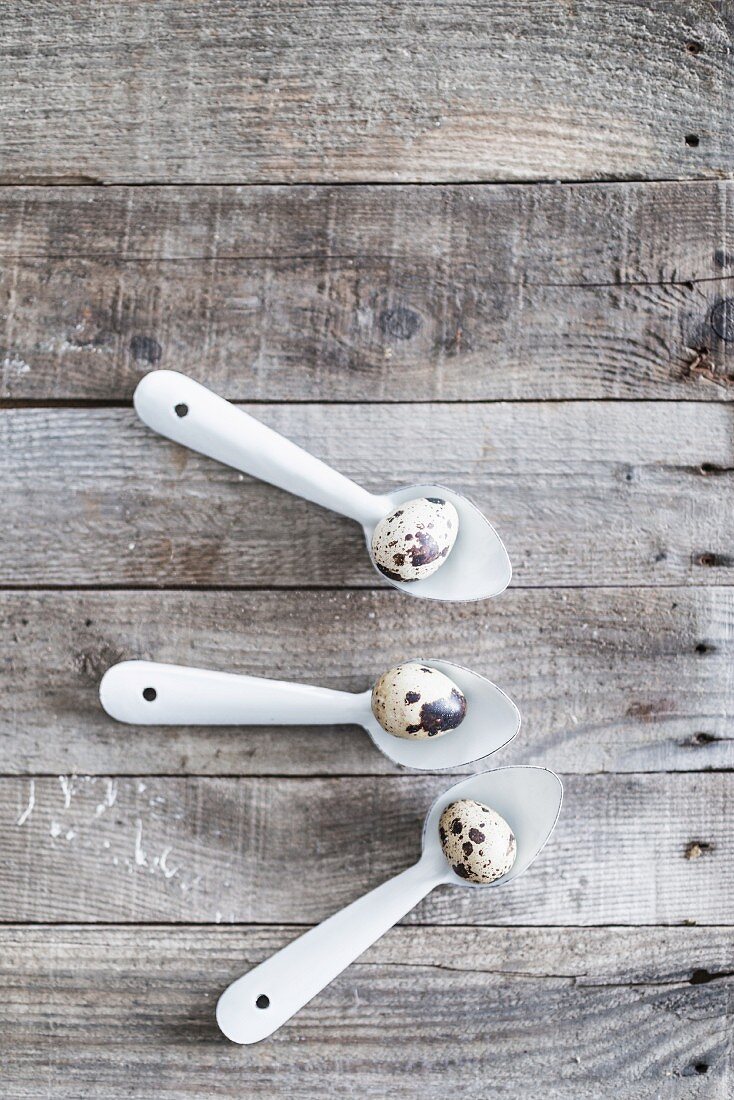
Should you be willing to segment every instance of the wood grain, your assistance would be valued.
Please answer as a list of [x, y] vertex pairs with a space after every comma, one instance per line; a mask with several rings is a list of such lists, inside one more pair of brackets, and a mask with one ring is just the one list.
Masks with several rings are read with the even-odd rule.
[[684, 398], [730, 400], [732, 392], [734, 234], [728, 216], [734, 194], [730, 182], [557, 186], [332, 187], [6, 188], [0, 194], [0, 394], [11, 399], [129, 399], [138, 379], [154, 365], [184, 370], [234, 399], [383, 401], [575, 398]]
[[[429, 480], [463, 491], [489, 516], [505, 540], [519, 585], [723, 584], [734, 581], [730, 500], [734, 450], [731, 408], [724, 404], [578, 402], [500, 405], [453, 405], [253, 406], [252, 413], [372, 490]], [[0, 585], [121, 585], [372, 586], [383, 583], [370, 564], [361, 531], [353, 523], [161, 439], [143, 426], [131, 410], [14, 409], [0, 413], [0, 467], [5, 487]]]
[[[0, 579], [0, 1089], [10, 1100], [36, 1098], [358, 1097], [487, 1100], [729, 1100], [732, 1090], [732, 650], [734, 598], [731, 509], [734, 312], [732, 2], [390, 3], [81, 0], [13, 0], [0, 24], [0, 294], [0, 444], [3, 495]], [[100, 674], [117, 659], [140, 656], [361, 689], [392, 663], [420, 652], [454, 659], [494, 678], [521, 705], [524, 729], [498, 763], [543, 763], [565, 773], [565, 803], [556, 834], [529, 874], [507, 891], [438, 890], [268, 1042], [243, 1051], [225, 1042], [214, 1025], [215, 996], [231, 979], [418, 856], [423, 813], [453, 777], [396, 772], [358, 729], [139, 729], [108, 721], [96, 699]], [[430, 478], [466, 491], [495, 522], [513, 558], [516, 587], [489, 605], [434, 605], [403, 599], [376, 578], [354, 525], [153, 437], [122, 404], [151, 367], [184, 369], [372, 489]]]
[[731, 976], [701, 982], [700, 975], [725, 972], [731, 963], [729, 930], [688, 928], [662, 930], [394, 929], [270, 1040], [245, 1049], [230, 1044], [217, 1032], [213, 1017], [216, 995], [230, 980], [289, 941], [295, 929], [42, 928], [0, 930], [0, 1017], [3, 1029], [2, 1069], [7, 1097], [104, 1098], [166, 1096], [204, 1100], [215, 1095], [303, 1098], [357, 1095], [377, 1099], [396, 1094], [439, 1100], [456, 1091], [469, 1100], [486, 1100], [488, 1080], [493, 1096], [559, 1100], [616, 1096], [620, 1100], [726, 1100], [730, 1084]]
[[734, 767], [733, 687], [729, 671], [734, 660], [734, 590], [730, 588], [511, 590], [490, 606], [408, 602], [394, 591], [332, 592], [4, 592], [0, 598], [0, 770], [5, 773], [289, 775], [394, 774], [395, 769], [359, 728], [134, 728], [115, 723], [104, 714], [98, 700], [99, 680], [108, 666], [122, 659], [143, 658], [325, 685], [347, 691], [362, 691], [383, 672], [408, 656], [446, 657], [492, 678], [516, 700], [524, 721], [519, 735], [496, 761], [546, 765], [567, 772], [694, 770]]
[[581, 6], [501, 0], [489, 10], [481, 0], [395, 6], [389, 3], [341, 5], [335, 0], [240, 5], [230, 0], [164, 0], [153, 7], [118, 0], [114, 3], [17, 0], [7, 8], [1, 29], [3, 181], [185, 182], [344, 181], [659, 178], [724, 175], [732, 170], [732, 76], [728, 53], [733, 21], [730, 6], [678, 0], [655, 5], [594, 0]]
[[[52, 777], [0, 779], [0, 921], [139, 921], [298, 923], [318, 921], [412, 863], [419, 856], [423, 818], [433, 799], [453, 784], [450, 776], [415, 775], [326, 779], [136, 778]], [[501, 892], [439, 888], [406, 919], [413, 924], [630, 925], [731, 923], [734, 872], [729, 855], [734, 838], [729, 773], [566, 776], [564, 806], [555, 834], [529, 873]]]

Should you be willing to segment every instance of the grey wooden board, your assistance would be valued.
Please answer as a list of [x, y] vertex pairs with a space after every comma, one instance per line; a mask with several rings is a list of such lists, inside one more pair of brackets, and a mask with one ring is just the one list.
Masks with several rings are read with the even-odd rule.
[[346, 187], [5, 188], [0, 197], [0, 397], [23, 399], [129, 399], [137, 380], [154, 365], [187, 371], [231, 398], [275, 400], [374, 400], [639, 397], [729, 400], [732, 392], [731, 342], [734, 338], [732, 182], [576, 186]]
[[397, 8], [386, 2], [346, 5], [329, 0], [314, 5], [168, 0], [155, 4], [79, 2], [17, 0], [6, 8], [0, 30], [3, 181], [208, 182], [408, 180], [660, 178], [721, 175], [733, 170], [732, 79], [729, 52], [733, 21], [730, 5], [676, 0], [663, 4], [606, 2], [529, 5], [519, 0], [412, 3]]
[[[253, 414], [374, 491], [422, 481], [448, 485], [467, 494], [491, 519], [506, 542], [518, 585], [617, 585], [733, 582], [731, 483], [734, 455], [731, 408], [724, 403], [563, 403], [306, 406], [253, 406]], [[383, 584], [370, 563], [361, 530], [355, 524], [162, 439], [141, 424], [131, 409], [12, 409], [0, 413], [0, 470], [4, 484], [0, 584], [328, 586]]]
[[[438, 607], [399, 598], [373, 575], [354, 526], [151, 437], [126, 409], [5, 409], [0, 417], [0, 587], [39, 588], [0, 595], [0, 1070], [3, 1096], [18, 1097], [372, 1096], [555, 1098], [728, 1098], [731, 1092], [731, 774], [731, 765], [731, 418], [734, 246], [731, 233], [733, 4], [642, 3], [357, 5], [168, 0], [153, 4], [13, 0], [0, 19], [0, 182], [0, 219], [0, 402], [128, 402], [137, 379], [154, 365], [184, 369], [233, 399], [255, 402], [253, 412], [374, 489], [430, 476], [465, 489], [492, 516], [510, 547], [518, 587], [493, 604]], [[357, 729], [171, 730], [126, 728], [105, 719], [95, 698], [99, 676], [113, 660], [141, 655], [362, 689], [383, 667], [427, 648], [490, 674], [515, 696], [526, 718], [519, 740], [495, 762], [543, 762], [567, 773], [565, 809], [552, 843], [526, 878], [502, 894], [439, 890], [269, 1042], [244, 1052], [224, 1042], [212, 1022], [215, 996], [231, 978], [417, 856], [423, 810], [452, 777], [396, 773]], [[661, 182], [525, 186], [508, 180], [630, 180]], [[71, 921], [85, 927], [21, 927], [18, 922]], [[203, 586], [223, 591], [161, 591], [152, 586]]]
[[[0, 778], [0, 921], [142, 921], [298, 923], [319, 921], [410, 864], [419, 856], [423, 819], [433, 799], [452, 785], [453, 777], [417, 775], [396, 777], [288, 778], [52, 777]], [[509, 887], [482, 891], [441, 887], [405, 919], [416, 924], [651, 925], [694, 920], [701, 924], [733, 923], [734, 868], [729, 857], [734, 837], [730, 777], [727, 773], [566, 776], [563, 809], [555, 834], [531, 870]]]
[[[690, 928], [661, 930], [394, 929], [270, 1040], [246, 1049], [229, 1044], [217, 1031], [213, 1017], [216, 995], [230, 980], [289, 941], [297, 930], [276, 928], [145, 929], [45, 927], [0, 931], [0, 1018], [4, 1035], [0, 1060], [6, 1097], [105, 1098], [166, 1096], [192, 1098], [260, 1096], [302, 1098], [341, 1096], [445, 1098], [456, 1093], [473, 1100], [494, 1096], [537, 1100], [729, 1100], [731, 1084], [731, 930]], [[709, 976], [729, 972], [706, 983], [696, 980], [704, 969]]]
[[394, 591], [299, 592], [5, 592], [0, 597], [0, 773], [187, 773], [273, 775], [395, 774], [395, 769], [359, 727], [245, 729], [128, 727], [110, 720], [99, 707], [98, 684], [107, 667], [121, 659], [143, 658], [325, 685], [346, 691], [363, 691], [385, 670], [411, 656], [446, 657], [492, 678], [518, 702], [524, 723], [514, 743], [488, 762], [541, 764], [568, 772], [693, 770], [734, 767], [732, 682], [734, 590], [691, 588], [512, 590], [492, 604], [446, 605], [409, 601]]

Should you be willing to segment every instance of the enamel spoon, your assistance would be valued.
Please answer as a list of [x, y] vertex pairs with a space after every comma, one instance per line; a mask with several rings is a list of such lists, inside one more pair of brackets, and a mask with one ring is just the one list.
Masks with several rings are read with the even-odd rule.
[[438, 600], [471, 601], [499, 595], [507, 586], [511, 577], [510, 560], [497, 533], [477, 508], [461, 494], [435, 484], [416, 484], [382, 495], [374, 495], [191, 378], [174, 371], [162, 370], [150, 372], [139, 382], [134, 395], [134, 406], [141, 420], [159, 434], [243, 472], [355, 520], [362, 525], [373, 566], [372, 538], [376, 525], [398, 507], [415, 498], [442, 498], [455, 506], [460, 521], [455, 545], [439, 569], [428, 578], [408, 582], [387, 577], [396, 588], [415, 596]]
[[491, 754], [514, 738], [520, 726], [520, 712], [508, 696], [486, 678], [451, 662], [419, 659], [415, 662], [438, 670], [451, 679], [467, 699], [466, 717], [457, 727], [440, 736], [410, 740], [390, 734], [378, 723], [371, 710], [371, 688], [358, 694], [320, 687], [175, 665], [136, 660], [119, 663], [106, 672], [100, 684], [100, 700], [105, 711], [118, 721], [140, 725], [305, 725], [362, 724], [378, 748], [396, 764], [423, 770], [438, 770], [460, 766]]
[[[539, 854], [553, 830], [560, 811], [562, 792], [560, 780], [553, 772], [540, 768], [518, 766], [477, 774], [447, 789], [433, 804], [424, 824], [423, 851], [417, 863], [313, 928], [230, 985], [219, 998], [216, 1013], [219, 1027], [232, 1042], [249, 1045], [270, 1035], [294, 1015], [435, 887], [445, 884], [476, 890], [503, 886], [522, 874]], [[509, 872], [489, 885], [477, 885], [460, 878], [447, 863], [440, 844], [438, 823], [445, 806], [460, 799], [472, 799], [488, 805], [506, 819], [517, 841], [517, 856]]]

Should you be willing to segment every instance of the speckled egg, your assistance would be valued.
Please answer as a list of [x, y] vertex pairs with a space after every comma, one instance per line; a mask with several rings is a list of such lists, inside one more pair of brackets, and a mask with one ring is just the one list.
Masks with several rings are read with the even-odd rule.
[[432, 575], [445, 561], [452, 549], [458, 532], [458, 514], [452, 503], [440, 498], [417, 498], [401, 505], [378, 523], [372, 538], [372, 553], [378, 569], [391, 580], [412, 581], [424, 579]]
[[441, 816], [439, 826], [439, 835], [444, 854], [453, 871], [462, 878], [475, 883], [489, 884], [507, 873], [514, 864], [517, 850], [515, 837], [507, 822], [495, 811], [485, 805], [473, 800], [459, 800], [446, 807]]
[[430, 738], [442, 735], [458, 726], [464, 719], [467, 709], [466, 698], [452, 680], [436, 669], [415, 663], [407, 663], [396, 667], [383, 674], [373, 688], [371, 704], [374, 716], [383, 728], [394, 736], [410, 739]]

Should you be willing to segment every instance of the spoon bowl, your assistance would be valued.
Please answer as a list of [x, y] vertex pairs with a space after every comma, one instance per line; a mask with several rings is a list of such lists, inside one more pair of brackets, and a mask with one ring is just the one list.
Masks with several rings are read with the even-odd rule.
[[[555, 826], [561, 808], [562, 788], [557, 775], [545, 769], [518, 765], [472, 776], [448, 788], [432, 805], [425, 820], [422, 856], [418, 862], [299, 937], [270, 958], [232, 983], [222, 994], [217, 1005], [217, 1021], [224, 1034], [234, 1042], [244, 1044], [258, 1042], [278, 1029], [434, 888], [446, 884], [478, 889], [505, 886], [522, 874], [539, 855]], [[439, 818], [446, 806], [465, 797], [483, 801], [502, 815], [513, 830], [518, 847], [514, 865], [505, 875], [489, 884], [472, 884], [456, 876], [444, 857], [438, 831]]]
[[439, 770], [457, 767], [489, 755], [513, 739], [520, 727], [520, 713], [510, 698], [487, 678], [450, 662], [420, 658], [416, 662], [436, 669], [450, 678], [467, 698], [467, 715], [458, 727], [438, 737], [407, 739], [393, 736], [378, 723], [371, 710], [371, 689], [359, 693], [343, 692], [321, 687], [147, 661], [123, 661], [107, 670], [100, 684], [100, 700], [105, 711], [118, 721], [139, 725], [308, 725], [357, 724], [364, 727], [377, 747], [396, 764], [420, 770]]
[[428, 578], [407, 582], [386, 578], [379, 569], [379, 575], [409, 595], [436, 600], [471, 601], [496, 596], [508, 586], [511, 576], [510, 560], [500, 538], [483, 514], [461, 494], [434, 484], [416, 484], [382, 495], [372, 494], [259, 421], [190, 378], [175, 371], [159, 370], [148, 373], [139, 383], [134, 394], [134, 406], [142, 421], [161, 435], [245, 473], [353, 519], [362, 525], [373, 566], [377, 569], [371, 549], [372, 536], [378, 523], [406, 501], [419, 497], [440, 497], [454, 504], [460, 520], [455, 544], [439, 569]]
[[[524, 872], [537, 857], [553, 831], [560, 811], [562, 796], [562, 785], [557, 775], [550, 770], [531, 766], [511, 766], [473, 775], [455, 785], [436, 799], [429, 811], [424, 823], [423, 840], [424, 857], [435, 862], [437, 870], [443, 873], [443, 881], [451, 885], [473, 889], [492, 888], [506, 885]], [[439, 837], [439, 823], [441, 815], [447, 806], [460, 799], [469, 799], [488, 805], [503, 817], [515, 835], [517, 846], [515, 862], [508, 872], [491, 883], [473, 883], [456, 874], [445, 859]]]
[[[490, 523], [474, 504], [461, 494], [441, 485], [423, 483], [405, 487], [380, 498], [382, 513], [376, 522], [364, 526], [367, 547], [375, 569], [396, 588], [401, 591], [427, 599], [460, 602], [469, 602], [497, 596], [509, 585], [512, 573], [511, 564], [503, 543]], [[372, 550], [372, 539], [377, 522], [403, 504], [418, 497], [427, 498], [441, 498], [453, 504], [459, 516], [458, 534], [451, 552], [438, 570], [427, 578], [415, 581], [401, 581], [385, 576], [376, 564]]]
[[361, 722], [377, 747], [396, 764], [418, 770], [441, 771], [474, 762], [495, 752], [510, 742], [519, 731], [521, 720], [520, 712], [512, 700], [499, 688], [484, 676], [451, 662], [434, 659], [412, 658], [409, 662], [434, 668], [452, 680], [467, 699], [466, 715], [460, 725], [438, 737], [411, 739], [396, 737], [383, 728], [374, 716], [370, 705], [371, 691], [367, 692], [367, 706]]

